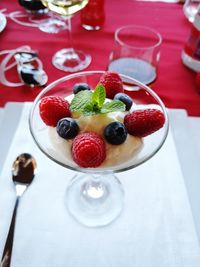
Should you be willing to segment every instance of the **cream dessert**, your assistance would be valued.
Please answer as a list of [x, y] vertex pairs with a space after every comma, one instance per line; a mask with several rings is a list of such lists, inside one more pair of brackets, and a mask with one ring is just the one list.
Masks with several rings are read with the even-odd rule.
[[46, 128], [52, 152], [58, 160], [65, 161], [68, 166], [75, 165], [84, 168], [100, 168], [115, 167], [129, 161], [134, 157], [136, 157], [138, 152], [142, 150], [143, 146], [143, 139], [161, 128], [164, 124], [165, 120], [163, 113], [158, 109], [148, 107], [148, 104], [145, 108], [138, 107], [128, 95], [124, 93], [121, 79], [118, 74], [107, 72], [100, 80], [96, 87], [92, 90], [88, 84], [75, 84], [71, 95], [63, 98], [55, 96], [49, 96], [42, 98], [39, 106], [39, 110], [41, 118], [46, 125]]
[[[114, 145], [106, 142], [106, 156], [104, 160], [99, 167], [111, 167], [115, 165], [120, 164], [130, 159], [134, 154], [141, 149], [143, 143], [142, 138], [134, 136], [127, 134], [126, 140], [122, 144], [118, 145]], [[101, 114], [90, 116], [82, 116], [75, 120], [79, 126], [79, 133], [90, 132], [94, 132], [103, 137], [105, 127], [110, 123], [116, 121], [123, 122], [126, 113], [120, 112], [114, 112], [106, 114]], [[73, 161], [71, 150], [73, 139], [65, 139], [60, 137], [57, 132], [55, 127], [48, 127], [48, 132], [50, 141], [53, 146], [62, 156], [62, 158], [67, 158], [68, 162]]]

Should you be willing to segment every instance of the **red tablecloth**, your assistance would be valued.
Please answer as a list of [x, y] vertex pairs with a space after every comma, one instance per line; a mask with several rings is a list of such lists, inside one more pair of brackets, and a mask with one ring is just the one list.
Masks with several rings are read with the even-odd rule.
[[[105, 70], [107, 66], [109, 55], [112, 48], [114, 36], [114, 32], [118, 27], [129, 24], [137, 24], [149, 26], [160, 32], [163, 38], [163, 43], [161, 49], [161, 57], [158, 78], [152, 87], [162, 99], [166, 106], [170, 108], [182, 108], [187, 110], [189, 115], [196, 116], [200, 116], [200, 96], [197, 92], [195, 84], [195, 73], [188, 69], [182, 64], [181, 57], [181, 52], [188, 37], [191, 26], [184, 16], [181, 4], [174, 4], [154, 2], [140, 2], [133, 0], [126, 0], [120, 1], [112, 0], [108, 0], [105, 7], [106, 13], [106, 22], [102, 30], [98, 31], [88, 31], [83, 29], [80, 25], [80, 16], [78, 12], [72, 19], [74, 44], [76, 48], [80, 48], [92, 55], [92, 64], [86, 69], [91, 70]], [[56, 51], [67, 46], [67, 32], [64, 31], [58, 34], [50, 34], [42, 32], [36, 28], [31, 28], [19, 25], [8, 18], [8, 24], [4, 31], [0, 33], [0, 50], [17, 48], [23, 45], [29, 45], [32, 49], [37, 50], [44, 64], [44, 68], [49, 76], [48, 84], [68, 73], [55, 69], [51, 62], [51, 58]], [[0, 84], [0, 107], [9, 101], [32, 101], [41, 89], [31, 89], [24, 86], [13, 88], [7, 87]], [[0, 4], [0, 9], [7, 8], [7, 13], [17, 10], [23, 10], [16, 0], [9, 0], [11, 1], [2, 0]], [[16, 72], [13, 68], [11, 75], [16, 80]]]

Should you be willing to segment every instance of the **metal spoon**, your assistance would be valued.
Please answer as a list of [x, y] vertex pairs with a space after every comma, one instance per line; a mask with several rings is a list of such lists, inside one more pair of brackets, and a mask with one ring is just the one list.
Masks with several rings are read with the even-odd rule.
[[12, 178], [15, 186], [16, 192], [16, 196], [17, 196], [14, 209], [12, 218], [9, 230], [4, 248], [4, 249], [1, 261], [0, 267], [9, 267], [10, 265], [12, 251], [13, 243], [14, 232], [17, 209], [20, 199], [20, 198], [31, 183], [35, 175], [36, 163], [35, 159], [31, 155], [27, 153], [23, 153], [18, 156], [13, 163], [12, 168]]

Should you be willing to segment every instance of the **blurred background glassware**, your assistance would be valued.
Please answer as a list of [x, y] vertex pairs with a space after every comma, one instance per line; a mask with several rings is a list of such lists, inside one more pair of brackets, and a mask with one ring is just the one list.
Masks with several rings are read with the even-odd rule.
[[43, 86], [47, 83], [48, 79], [47, 73], [43, 70], [43, 66], [40, 60], [38, 60], [38, 54], [34, 52], [26, 52], [20, 51], [22, 52], [16, 52], [14, 56], [17, 63], [17, 70], [22, 82], [26, 85], [31, 86], [29, 87], [33, 88], [37, 86]]
[[28, 12], [33, 13], [37, 13], [42, 14], [47, 12], [48, 11], [46, 7], [44, 6], [40, 0], [18, 0], [19, 4], [27, 10]]
[[188, 37], [188, 39], [185, 44], [181, 55], [183, 64], [189, 68], [196, 72], [200, 72], [200, 10], [199, 7], [196, 16], [195, 14], [194, 23], [193, 22], [192, 25], [190, 33]]
[[[56, 14], [48, 11], [47, 7], [43, 5], [43, 3], [39, 0], [18, 0], [19, 4], [26, 10], [29, 15], [29, 18], [28, 18], [30, 22], [36, 24], [41, 31], [49, 33], [57, 33], [67, 28], [65, 20], [59, 16], [56, 16]], [[23, 25], [27, 25], [29, 24], [25, 24]]]
[[200, 6], [200, 0], [186, 0], [183, 6], [183, 11], [186, 17], [189, 21], [193, 23], [194, 21], [195, 16], [197, 13], [197, 11]]
[[53, 58], [52, 62], [55, 67], [61, 70], [69, 72], [74, 72], [79, 71], [84, 69], [90, 64], [91, 60], [91, 56], [82, 51], [73, 48], [71, 30], [71, 16], [77, 12], [85, 7], [89, 0], [42, 0], [42, 3], [50, 10], [63, 16], [65, 16], [68, 21], [69, 43], [69, 47], [61, 50], [56, 53], [53, 57]]
[[[26, 45], [14, 49], [8, 50], [0, 50], [0, 54], [2, 57], [0, 64], [0, 83], [6, 86], [11, 87], [17, 87], [21, 86], [26, 85], [32, 88], [40, 86], [44, 86], [48, 81], [48, 77], [46, 73], [43, 68], [43, 64], [38, 55], [34, 50], [32, 50], [30, 46]], [[12, 69], [16, 70], [19, 76], [20, 80], [13, 81], [12, 77], [11, 73], [7, 72]], [[10, 81], [10, 77], [11, 79], [12, 81]]]
[[104, 0], [90, 0], [89, 2], [84, 9], [81, 10], [81, 26], [87, 30], [97, 30], [101, 29], [104, 24], [105, 20], [105, 19]]
[[162, 42], [162, 38], [160, 34], [154, 30], [150, 28], [141, 26], [128, 25], [117, 29], [115, 32], [114, 46], [109, 59], [108, 70], [117, 72], [131, 77], [138, 80], [143, 83], [147, 85], [151, 84], [155, 81], [157, 77], [157, 73], [158, 65], [160, 57], [160, 47]]
[[5, 15], [3, 14], [4, 10], [0, 10], [0, 33], [4, 30], [7, 24], [7, 20]]

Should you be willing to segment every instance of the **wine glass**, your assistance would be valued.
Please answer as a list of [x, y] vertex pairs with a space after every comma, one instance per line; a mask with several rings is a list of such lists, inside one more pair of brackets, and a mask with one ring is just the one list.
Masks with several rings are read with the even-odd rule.
[[[52, 12], [48, 11], [48, 9], [44, 6], [40, 0], [18, 0], [18, 3], [27, 11], [25, 14], [19, 11], [11, 13], [11, 18], [17, 23], [26, 26], [34, 27], [38, 27], [41, 31], [49, 33], [57, 33], [66, 29], [67, 27], [65, 20], [59, 16]], [[25, 19], [28, 18], [28, 22], [22, 20], [24, 20]]]
[[72, 44], [71, 27], [71, 17], [72, 15], [80, 10], [85, 7], [89, 0], [71, 0], [73, 1], [65, 0], [41, 0], [44, 5], [50, 10], [59, 14], [66, 17], [68, 21], [69, 41], [71, 47], [63, 49], [59, 51], [53, 56], [53, 60], [52, 61], [54, 66], [59, 69], [65, 71], [70, 72], [74, 72], [79, 71], [84, 69], [90, 64], [91, 60], [91, 55], [87, 54], [80, 50], [76, 50], [74, 49]]
[[34, 102], [30, 113], [29, 120], [30, 131], [34, 140], [43, 153], [52, 160], [66, 168], [76, 171], [77, 173], [72, 179], [66, 190], [65, 203], [69, 212], [77, 221], [86, 226], [91, 227], [95, 227], [104, 226], [114, 221], [120, 214], [123, 209], [124, 191], [123, 187], [116, 175], [117, 173], [129, 170], [145, 162], [156, 154], [163, 144], [167, 136], [168, 130], [168, 118], [165, 107], [158, 95], [147, 86], [130, 77], [124, 75], [120, 75], [125, 82], [124, 87], [125, 93], [129, 95], [134, 101], [134, 105], [139, 109], [146, 107], [153, 107], [163, 112], [165, 120], [164, 126], [152, 134], [141, 139], [140, 145], [131, 156], [127, 157], [127, 152], [131, 149], [130, 144], [121, 147], [120, 154], [115, 151], [116, 147], [111, 145], [112, 148], [107, 156], [110, 160], [96, 168], [84, 168], [77, 165], [70, 156], [71, 150], [63, 149], [66, 145], [67, 141], [55, 135], [53, 127], [47, 127], [40, 117], [39, 105], [42, 99], [47, 96], [59, 96], [67, 98], [71, 98], [73, 84], [82, 83], [87, 83], [91, 88], [95, 88], [104, 72], [102, 71], [88, 71], [69, 75], [57, 80], [45, 88], [37, 97]]

